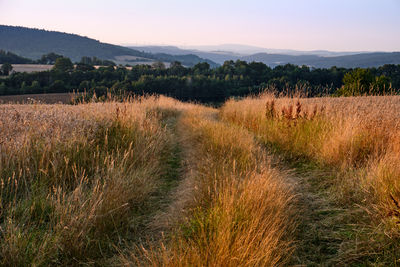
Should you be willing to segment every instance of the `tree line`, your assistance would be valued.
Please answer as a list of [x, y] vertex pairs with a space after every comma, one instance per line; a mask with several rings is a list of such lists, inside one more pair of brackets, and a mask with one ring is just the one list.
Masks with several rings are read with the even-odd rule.
[[34, 61], [30, 59], [19, 56], [11, 52], [2, 50], [0, 48], [0, 64], [32, 64]]
[[172, 62], [168, 68], [161, 62], [157, 62], [152, 65], [137, 65], [129, 68], [112, 64], [97, 69], [93, 67], [97, 59], [89, 58], [82, 58], [81, 62], [75, 65], [67, 58], [60, 56], [55, 58], [52, 54], [50, 59], [41, 57], [48, 62], [54, 59], [54, 66], [52, 70], [32, 73], [13, 73], [9, 76], [0, 80], [0, 95], [13, 94], [28, 94], [46, 93], [85, 92], [102, 97], [108, 92], [125, 95], [130, 94], [164, 94], [184, 101], [221, 102], [230, 97], [239, 97], [258, 93], [268, 88], [272, 88], [276, 91], [286, 93], [295, 90], [308, 96], [335, 95], [352, 95], [398, 93], [400, 86], [400, 65], [385, 65], [378, 68], [360, 69], [350, 69], [333, 67], [328, 69], [311, 68], [307, 66], [299, 66], [288, 64], [271, 68], [260, 62], [226, 61], [221, 67], [213, 68], [206, 62], [196, 64], [189, 68], [185, 67], [179, 62]]

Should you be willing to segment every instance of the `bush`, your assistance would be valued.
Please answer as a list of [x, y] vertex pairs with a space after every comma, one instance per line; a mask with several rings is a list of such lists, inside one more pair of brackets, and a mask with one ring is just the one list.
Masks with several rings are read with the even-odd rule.
[[369, 69], [356, 69], [345, 74], [343, 80], [344, 85], [337, 91], [337, 95], [342, 96], [348, 96], [371, 95], [381, 95], [386, 93], [390, 91], [390, 79], [383, 75], [375, 77]]

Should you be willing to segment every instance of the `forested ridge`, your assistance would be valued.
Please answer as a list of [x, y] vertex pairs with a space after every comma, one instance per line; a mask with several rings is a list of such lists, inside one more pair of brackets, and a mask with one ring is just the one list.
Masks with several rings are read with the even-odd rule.
[[19, 56], [13, 53], [8, 51], [0, 50], [0, 64], [8, 63], [11, 64], [29, 64], [34, 62], [33, 60]]
[[157, 54], [147, 53], [121, 46], [101, 42], [97, 40], [73, 34], [22, 27], [0, 25], [0, 49], [12, 52], [21, 56], [35, 60], [40, 58], [43, 54], [53, 53], [60, 54], [71, 59], [72, 61], [77, 62], [84, 56], [93, 57], [109, 60], [116, 60], [116, 57], [125, 56], [127, 61], [131, 62], [140, 61], [162, 61], [169, 62], [177, 60], [181, 61], [185, 66], [192, 66], [197, 63], [202, 62], [207, 62], [213, 66], [217, 64], [208, 59], [203, 59], [195, 55], [191, 55], [175, 56], [161, 53]]

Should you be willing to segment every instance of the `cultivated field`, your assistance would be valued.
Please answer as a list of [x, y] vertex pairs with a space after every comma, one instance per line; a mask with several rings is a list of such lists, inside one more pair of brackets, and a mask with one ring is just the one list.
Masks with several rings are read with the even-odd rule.
[[34, 94], [16, 95], [12, 95], [0, 96], [0, 104], [12, 104], [10, 103], [19, 104], [30, 104], [34, 103], [53, 104], [68, 104], [72, 102], [76, 97], [76, 94], [68, 93], [52, 93], [50, 94]]
[[13, 70], [15, 72], [25, 72], [29, 73], [34, 72], [47, 71], [52, 69], [54, 65], [33, 64], [12, 64]]
[[325, 266], [363, 265], [395, 266], [400, 264], [400, 97], [319, 98], [311, 99], [275, 98], [269, 94], [259, 97], [227, 102], [219, 109], [184, 103], [165, 97], [138, 98], [123, 102], [94, 103], [74, 105], [48, 105], [35, 103], [23, 105], [3, 104], [0, 109], [0, 265], [14, 266], [41, 265], [184, 266]]

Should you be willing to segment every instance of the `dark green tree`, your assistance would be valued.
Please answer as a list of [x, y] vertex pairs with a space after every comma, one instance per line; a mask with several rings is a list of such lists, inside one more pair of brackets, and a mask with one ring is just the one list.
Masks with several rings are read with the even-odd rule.
[[7, 89], [5, 83], [3, 82], [1, 83], [0, 84], [0, 95], [2, 95], [6, 94], [7, 90], [5, 89]]
[[361, 69], [359, 68], [345, 74], [343, 80], [343, 88], [341, 88], [341, 94], [344, 95], [350, 95], [354, 96], [357, 95], [361, 95], [369, 93], [370, 87], [371, 85], [374, 81], [374, 77], [369, 69]]
[[61, 80], [56, 80], [54, 83], [53, 82], [49, 88], [49, 93], [61, 93], [66, 91], [66, 87], [64, 82]]
[[61, 71], [63, 72], [72, 71], [74, 68], [74, 66], [70, 59], [65, 57], [61, 57], [56, 59], [55, 64], [53, 68], [55, 70]]
[[370, 90], [370, 94], [376, 95], [380, 95], [388, 93], [392, 90], [390, 82], [390, 79], [383, 75], [379, 76], [376, 76], [375, 79], [371, 85]]
[[41, 64], [55, 64], [55, 63], [58, 58], [62, 58], [64, 56], [57, 54], [56, 54], [52, 52], [48, 54], [42, 56], [40, 60], [37, 61]]
[[30, 92], [33, 93], [38, 93], [40, 91], [41, 87], [39, 82], [35, 80], [36, 81], [33, 81], [29, 89]]
[[201, 62], [203, 63], [197, 63], [193, 68], [194, 75], [195, 74], [206, 74], [208, 73], [210, 69], [210, 65], [206, 62]]
[[13, 68], [11, 64], [9, 63], [3, 63], [1, 67], [1, 70], [2, 74], [8, 76], [10, 72], [11, 72]]
[[152, 66], [154, 69], [160, 70], [164, 70], [166, 68], [164, 63], [160, 61], [157, 61], [153, 63]]
[[174, 75], [180, 76], [185, 74], [185, 67], [182, 66], [181, 62], [177, 61], [175, 61], [170, 64], [169, 73], [169, 74]]
[[338, 90], [337, 94], [342, 95], [348, 96], [367, 95], [379, 95], [387, 93], [391, 90], [390, 79], [384, 75], [376, 76], [373, 75], [370, 69], [356, 69], [345, 74], [343, 80], [343, 87]]
[[91, 71], [95, 69], [92, 65], [85, 63], [80, 63], [76, 64], [76, 70], [79, 71]]

